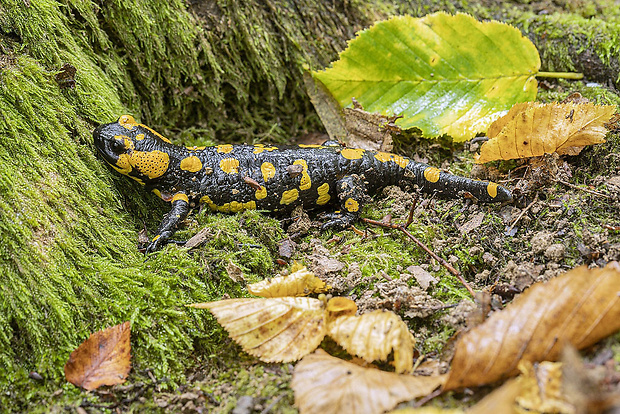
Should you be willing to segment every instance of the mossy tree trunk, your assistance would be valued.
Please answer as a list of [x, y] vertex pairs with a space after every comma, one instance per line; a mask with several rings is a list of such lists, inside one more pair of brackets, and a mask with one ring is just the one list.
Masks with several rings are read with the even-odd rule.
[[[131, 319], [135, 368], [153, 368], [158, 374], [178, 378], [192, 348], [217, 346], [220, 336], [200, 314], [184, 310], [182, 304], [211, 300], [236, 287], [216, 276], [224, 273], [221, 260], [209, 261], [170, 249], [146, 262], [136, 249], [136, 234], [144, 224], [153, 229], [166, 206], [113, 174], [95, 155], [90, 132], [95, 124], [114, 120], [125, 112], [158, 129], [166, 132], [179, 143], [224, 141], [283, 142], [301, 133], [322, 128], [303, 89], [303, 68], [321, 68], [333, 60], [355, 32], [390, 14], [423, 14], [437, 10], [467, 10], [482, 18], [501, 17], [516, 23], [541, 45], [552, 40], [548, 70], [581, 70], [579, 55], [593, 52], [614, 84], [618, 85], [617, 23], [599, 21], [566, 45], [561, 36], [549, 36], [551, 26], [571, 26], [582, 17], [574, 16], [572, 21], [501, 11], [497, 8], [438, 1], [422, 5], [396, 1], [372, 5], [349, 1], [319, 2], [310, 0], [224, 1], [219, 2], [168, 0], [133, 2], [102, 2], [71, 0], [5, 0], [0, 5], [0, 327], [0, 402], [6, 395], [1, 389], [20, 383], [32, 369], [58, 382], [62, 377], [62, 367], [69, 354], [90, 332]], [[213, 241], [212, 248], [260, 278], [269, 276], [275, 245], [267, 240], [260, 225], [252, 226], [261, 216], [248, 215], [247, 241], [266, 245], [259, 260], [239, 253], [233, 243]], [[56, 74], [66, 62], [77, 69], [74, 89], [56, 81]], [[238, 219], [222, 218], [222, 228], [239, 226]]]

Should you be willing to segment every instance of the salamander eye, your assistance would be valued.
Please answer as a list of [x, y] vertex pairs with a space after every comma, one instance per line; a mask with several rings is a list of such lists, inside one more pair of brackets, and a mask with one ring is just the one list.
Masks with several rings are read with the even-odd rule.
[[114, 153], [119, 154], [123, 153], [126, 150], [125, 145], [123, 141], [116, 139], [110, 141], [110, 148]]

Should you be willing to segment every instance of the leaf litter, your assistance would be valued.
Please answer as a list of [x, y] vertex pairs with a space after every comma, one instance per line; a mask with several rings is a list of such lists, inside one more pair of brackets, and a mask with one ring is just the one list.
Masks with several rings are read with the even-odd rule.
[[130, 321], [94, 333], [73, 351], [64, 367], [65, 377], [68, 382], [88, 390], [93, 390], [101, 386], [119, 384], [124, 382], [131, 368]]

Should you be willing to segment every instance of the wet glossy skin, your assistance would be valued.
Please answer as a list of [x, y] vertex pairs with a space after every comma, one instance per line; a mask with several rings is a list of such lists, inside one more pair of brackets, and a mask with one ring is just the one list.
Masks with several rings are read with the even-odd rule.
[[144, 125], [137, 123], [130, 115], [122, 115], [117, 122], [102, 125], [93, 132], [95, 144], [101, 155], [114, 169], [134, 179], [172, 205], [171, 211], [165, 216], [146, 252], [152, 252], [164, 245], [191, 207], [203, 202], [215, 211], [236, 212], [246, 209], [257, 209], [273, 211], [289, 211], [300, 204], [309, 209], [334, 204], [339, 205], [341, 211], [329, 215], [324, 227], [344, 228], [356, 220], [367, 195], [371, 195], [386, 186], [406, 181], [416, 185], [424, 192], [437, 194], [444, 197], [455, 198], [467, 193], [484, 203], [509, 201], [513, 198], [508, 190], [493, 183], [478, 181], [452, 175], [426, 165], [395, 154], [348, 148], [333, 142], [327, 142], [322, 145], [280, 147], [257, 145], [221, 145], [203, 148], [187, 148], [171, 144], [169, 140]]

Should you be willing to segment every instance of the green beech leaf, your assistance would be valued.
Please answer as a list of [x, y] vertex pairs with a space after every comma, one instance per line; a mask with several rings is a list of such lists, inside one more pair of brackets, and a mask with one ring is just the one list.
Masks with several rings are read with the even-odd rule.
[[517, 102], [534, 100], [537, 92], [537, 82], [535, 78], [540, 66], [540, 58], [535, 46], [514, 27], [497, 21], [481, 22], [466, 14], [449, 15], [442, 12], [420, 18], [401, 16], [380, 22], [361, 32], [340, 55], [340, 59], [324, 71], [313, 72], [313, 76], [326, 86], [341, 106], [351, 106], [351, 98], [356, 98], [366, 111], [392, 115], [404, 115], [397, 123], [403, 129], [418, 127], [427, 138], [447, 134], [457, 141], [464, 141], [487, 129], [491, 123]]

